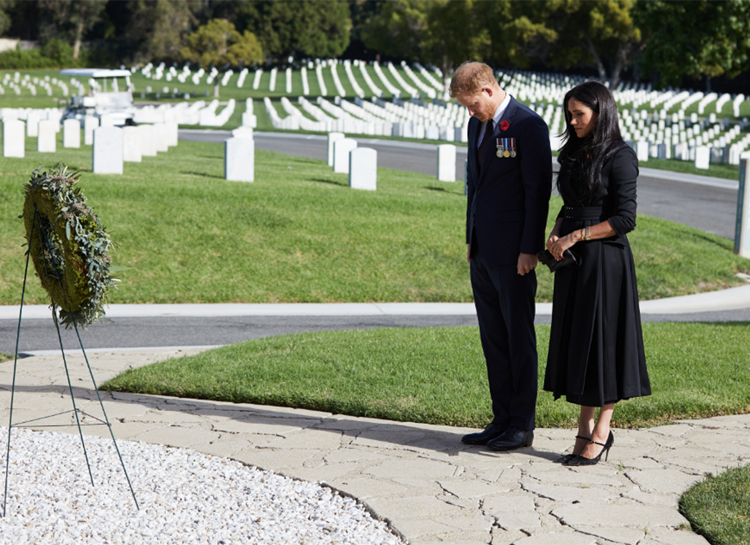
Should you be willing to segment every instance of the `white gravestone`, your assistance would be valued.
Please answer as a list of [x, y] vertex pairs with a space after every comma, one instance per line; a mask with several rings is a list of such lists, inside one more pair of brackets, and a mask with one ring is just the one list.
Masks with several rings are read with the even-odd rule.
[[253, 140], [253, 128], [242, 126], [238, 128], [231, 131], [232, 137], [239, 137]]
[[116, 122], [116, 119], [114, 115], [105, 115], [107, 114], [100, 116], [100, 126], [115, 126]]
[[377, 153], [375, 149], [367, 148], [354, 148], [349, 154], [349, 186], [354, 189], [358, 189], [376, 191], [377, 169]]
[[709, 169], [710, 157], [710, 147], [706, 146], [700, 146], [696, 148], [695, 161], [695, 168], [700, 169]]
[[334, 150], [333, 169], [334, 173], [341, 173], [348, 174], [349, 170], [349, 153], [358, 146], [356, 140], [348, 138], [343, 138], [334, 142]]
[[98, 127], [94, 132], [94, 140], [92, 153], [93, 157], [93, 172], [99, 174], [123, 174], [123, 129], [111, 126]]
[[242, 114], [242, 126], [253, 128], [257, 126], [257, 116], [251, 113], [246, 112]]
[[91, 116], [86, 116], [84, 119], [84, 145], [93, 145], [93, 131], [99, 127], [99, 119]]
[[328, 134], [328, 141], [327, 164], [332, 167], [334, 163], [333, 161], [334, 143], [338, 140], [345, 138], [345, 134], [338, 132], [332, 132]]
[[57, 122], [50, 120], [43, 120], [39, 122], [38, 132], [37, 147], [37, 152], [52, 153], [56, 152], [56, 128]]
[[174, 147], [178, 145], [179, 137], [179, 124], [175, 121], [169, 121], [165, 123], [168, 129], [168, 147]]
[[437, 146], [438, 153], [437, 156], [437, 177], [439, 181], [448, 182], [455, 182], [456, 162], [456, 146], [451, 144], [445, 144]]
[[10, 157], [23, 158], [25, 154], [25, 132], [26, 128], [24, 122], [17, 119], [9, 119], [3, 121], [3, 157]]
[[155, 138], [153, 126], [148, 124], [146, 124], [137, 126], [139, 132], [141, 147], [141, 155], [145, 157], [151, 157], [156, 156], [156, 150], [154, 142], [154, 138]]
[[61, 131], [62, 110], [54, 109], [48, 109], [46, 115], [47, 120], [55, 121], [55, 132], [58, 133]]
[[156, 123], [153, 125], [154, 137], [154, 144], [157, 152], [168, 152], [168, 141], [169, 139], [168, 128], [165, 123]]
[[123, 162], [136, 162], [140, 163], [142, 159], [140, 137], [140, 132], [138, 126], [125, 126], [123, 129]]
[[33, 110], [27, 115], [26, 122], [26, 136], [31, 137], [38, 137], [38, 125], [41, 120], [41, 114], [37, 111]]
[[224, 174], [225, 179], [231, 181], [250, 182], [254, 182], [254, 140], [238, 137], [236, 138], [231, 138], [225, 141]]
[[750, 184], [750, 178], [750, 153], [745, 152], [740, 159], [739, 174], [739, 186], [735, 233], [734, 253], [746, 258], [750, 258]]
[[645, 140], [639, 140], [636, 145], [636, 150], [637, 158], [639, 162], [647, 162], [649, 157], [649, 142]]
[[79, 120], [71, 118], [72, 119], [66, 119], [63, 123], [63, 148], [80, 148], [81, 144], [81, 125]]

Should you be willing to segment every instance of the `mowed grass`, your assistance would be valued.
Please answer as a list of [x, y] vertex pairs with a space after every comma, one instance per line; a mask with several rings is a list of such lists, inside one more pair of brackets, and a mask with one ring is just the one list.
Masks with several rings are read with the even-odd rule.
[[[462, 183], [442, 183], [430, 176], [379, 168], [377, 192], [350, 190], [347, 175], [335, 173], [321, 161], [256, 150], [256, 181], [248, 184], [223, 180], [223, 145], [181, 141], [177, 148], [139, 163], [126, 163], [124, 176], [91, 174], [91, 147], [74, 150], [62, 148], [60, 135], [56, 154], [38, 154], [33, 139], [27, 139], [26, 159], [0, 158], [0, 304], [20, 303], [25, 257], [23, 222], [18, 217], [22, 210], [23, 188], [34, 168], [48, 169], [60, 160], [73, 169], [83, 169], [80, 186], [117, 246], [113, 254], [114, 265], [128, 269], [116, 274], [122, 281], [111, 293], [113, 303], [326, 302], [467, 302], [472, 300], [465, 244], [465, 200]], [[734, 256], [728, 240], [662, 220], [639, 215], [637, 228], [631, 235], [642, 300], [728, 287], [742, 283], [734, 273], [750, 269], [750, 261]], [[540, 267], [538, 301], [552, 300], [552, 275]], [[49, 300], [33, 276], [24, 301], [29, 304], [45, 304]], [[560, 207], [560, 199], [552, 199], [548, 232]]]
[[681, 513], [689, 520], [694, 531], [706, 537], [712, 545], [750, 545], [750, 465], [730, 470], [717, 476], [708, 475], [704, 481], [694, 486], [683, 495], [679, 504]]
[[[359, 416], [457, 426], [482, 427], [492, 419], [485, 367], [477, 327], [385, 329], [297, 334], [254, 340], [211, 350], [194, 356], [169, 360], [125, 372], [101, 387], [106, 390], [302, 408]], [[750, 411], [750, 352], [750, 324], [645, 323], [644, 339], [653, 395], [618, 403], [613, 424], [619, 427], [651, 426], [679, 419], [742, 413]], [[550, 393], [540, 392], [537, 407], [537, 427], [573, 427], [577, 421], [578, 407], [562, 400], [554, 401]], [[549, 326], [537, 326], [540, 389], [543, 381], [549, 338]]]

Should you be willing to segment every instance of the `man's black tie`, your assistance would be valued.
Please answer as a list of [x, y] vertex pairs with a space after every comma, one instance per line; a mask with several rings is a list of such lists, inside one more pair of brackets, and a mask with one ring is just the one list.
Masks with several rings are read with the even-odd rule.
[[491, 139], [492, 141], [493, 125], [493, 120], [492, 118], [486, 122], [486, 128], [484, 136], [478, 150], [478, 160], [480, 169], [480, 173], [482, 171], [484, 166], [484, 162]]

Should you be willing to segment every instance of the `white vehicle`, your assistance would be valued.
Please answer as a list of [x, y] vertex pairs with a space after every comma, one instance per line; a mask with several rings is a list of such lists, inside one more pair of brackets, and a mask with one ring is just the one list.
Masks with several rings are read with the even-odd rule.
[[64, 69], [59, 73], [63, 76], [77, 77], [81, 83], [90, 90], [88, 95], [71, 95], [71, 105], [67, 107], [62, 116], [62, 120], [74, 118], [82, 121], [84, 117], [89, 116], [100, 118], [106, 117], [110, 125], [120, 126], [133, 123], [135, 108], [133, 104], [132, 89], [130, 81], [130, 71], [121, 69]]

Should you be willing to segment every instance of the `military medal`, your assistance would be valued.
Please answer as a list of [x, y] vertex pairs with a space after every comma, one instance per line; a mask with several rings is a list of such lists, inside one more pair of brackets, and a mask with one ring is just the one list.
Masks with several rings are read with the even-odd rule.
[[510, 138], [510, 157], [516, 157], [517, 154], [516, 149], [516, 139], [514, 138]]
[[503, 150], [504, 148], [503, 156], [506, 158], [510, 157], [511, 155], [509, 147], [510, 146], [509, 142], [510, 138], [503, 138]]
[[497, 148], [496, 155], [499, 159], [500, 158], [504, 157], [504, 153], [505, 149], [503, 146], [503, 143], [501, 138], [497, 138], [496, 141], [496, 146]]

